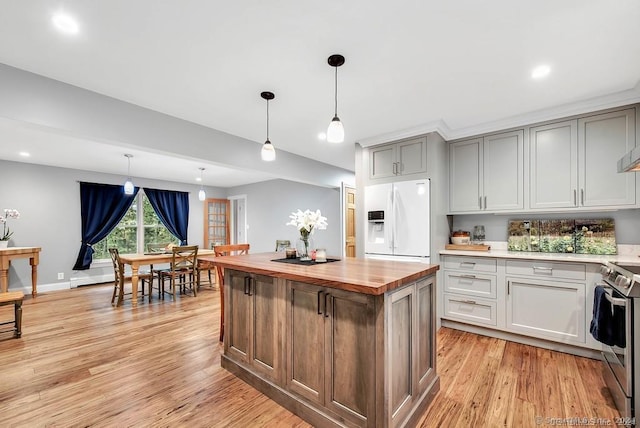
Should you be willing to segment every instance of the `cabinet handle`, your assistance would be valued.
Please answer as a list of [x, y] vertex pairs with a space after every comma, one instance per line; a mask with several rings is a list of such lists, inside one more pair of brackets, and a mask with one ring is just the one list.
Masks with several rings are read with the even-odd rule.
[[473, 300], [464, 300], [450, 299], [450, 301], [455, 302], [466, 304], [473, 304], [473, 305], [477, 304], [477, 302]]
[[487, 207], [487, 198], [488, 197], [484, 196], [484, 208], [486, 211]]
[[252, 296], [253, 295], [252, 290], [252, 286], [254, 290], [255, 293], [255, 279], [250, 277], [249, 279], [248, 288], [248, 296]]
[[392, 173], [395, 175], [397, 175], [397, 163], [395, 162], [393, 163], [392, 164]]
[[322, 311], [320, 307], [321, 299], [321, 294], [323, 293], [322, 291], [318, 291], [317, 296], [317, 313], [320, 315], [322, 315]]
[[460, 275], [449, 275], [450, 277], [455, 278], [473, 279], [476, 279], [476, 276], [474, 275], [466, 274], [462, 274]]
[[507, 295], [510, 295], [510, 281], [507, 281]]
[[470, 265], [475, 266], [476, 263], [474, 262], [464, 261], [460, 263], [461, 267], [463, 265]]
[[581, 205], [584, 206], [584, 189], [581, 189]]
[[577, 206], [577, 192], [574, 188], [573, 193], [574, 206]]
[[552, 274], [553, 267], [547, 267], [533, 266], [533, 270], [535, 274], [537, 270], [538, 270], [548, 274]]
[[329, 314], [327, 306], [328, 306], [327, 298], [331, 296], [330, 295], [329, 293], [326, 293], [324, 297], [324, 315], [325, 317], [329, 317]]
[[244, 278], [244, 294], [247, 295], [249, 294], [248, 288], [250, 287], [249, 280], [250, 282], [250, 277], [246, 276]]
[[482, 198], [480, 195], [479, 200], [479, 208], [481, 211], [482, 207]]

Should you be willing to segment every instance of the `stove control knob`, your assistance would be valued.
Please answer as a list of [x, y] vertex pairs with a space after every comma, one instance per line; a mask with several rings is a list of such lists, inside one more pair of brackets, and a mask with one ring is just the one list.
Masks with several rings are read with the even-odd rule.
[[628, 287], [631, 281], [630, 280], [630, 279], [622, 275], [618, 275], [616, 278], [615, 282], [616, 284], [617, 285], [624, 288]]
[[601, 273], [603, 277], [607, 277], [612, 271], [612, 269], [606, 266], [601, 266], [600, 269], [600, 273]]

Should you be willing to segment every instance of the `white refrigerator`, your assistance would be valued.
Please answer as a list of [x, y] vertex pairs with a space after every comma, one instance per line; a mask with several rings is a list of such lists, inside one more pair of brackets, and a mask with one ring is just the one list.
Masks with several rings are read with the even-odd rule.
[[430, 179], [417, 180], [365, 186], [364, 204], [366, 216], [365, 225], [365, 257], [406, 261], [430, 262]]

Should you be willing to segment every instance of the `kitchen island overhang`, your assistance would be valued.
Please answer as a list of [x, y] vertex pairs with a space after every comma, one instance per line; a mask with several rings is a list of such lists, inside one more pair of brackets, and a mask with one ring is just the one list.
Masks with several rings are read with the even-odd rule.
[[358, 426], [375, 427], [408, 426], [417, 421], [440, 387], [436, 367], [435, 322], [435, 275], [439, 265], [353, 258], [308, 266], [285, 264], [272, 261], [282, 257], [281, 252], [236, 256], [212, 257], [207, 260], [224, 269], [225, 340], [222, 366], [265, 394], [312, 424], [320, 426]]

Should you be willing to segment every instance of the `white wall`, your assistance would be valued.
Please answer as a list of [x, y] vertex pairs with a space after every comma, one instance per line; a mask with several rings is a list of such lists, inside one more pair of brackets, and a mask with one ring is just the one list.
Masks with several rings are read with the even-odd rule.
[[228, 189], [226, 196], [247, 195], [248, 241], [251, 245], [251, 252], [256, 253], [274, 251], [276, 239], [289, 239], [294, 246], [299, 234], [294, 226], [286, 226], [290, 214], [298, 209], [303, 211], [307, 209], [313, 210], [320, 209], [323, 216], [327, 217], [328, 226], [326, 230], [316, 231], [313, 236], [315, 246], [319, 248], [327, 248], [327, 255], [336, 256], [341, 255], [342, 242], [340, 221], [340, 189], [314, 186], [283, 180], [273, 180], [260, 183]]

